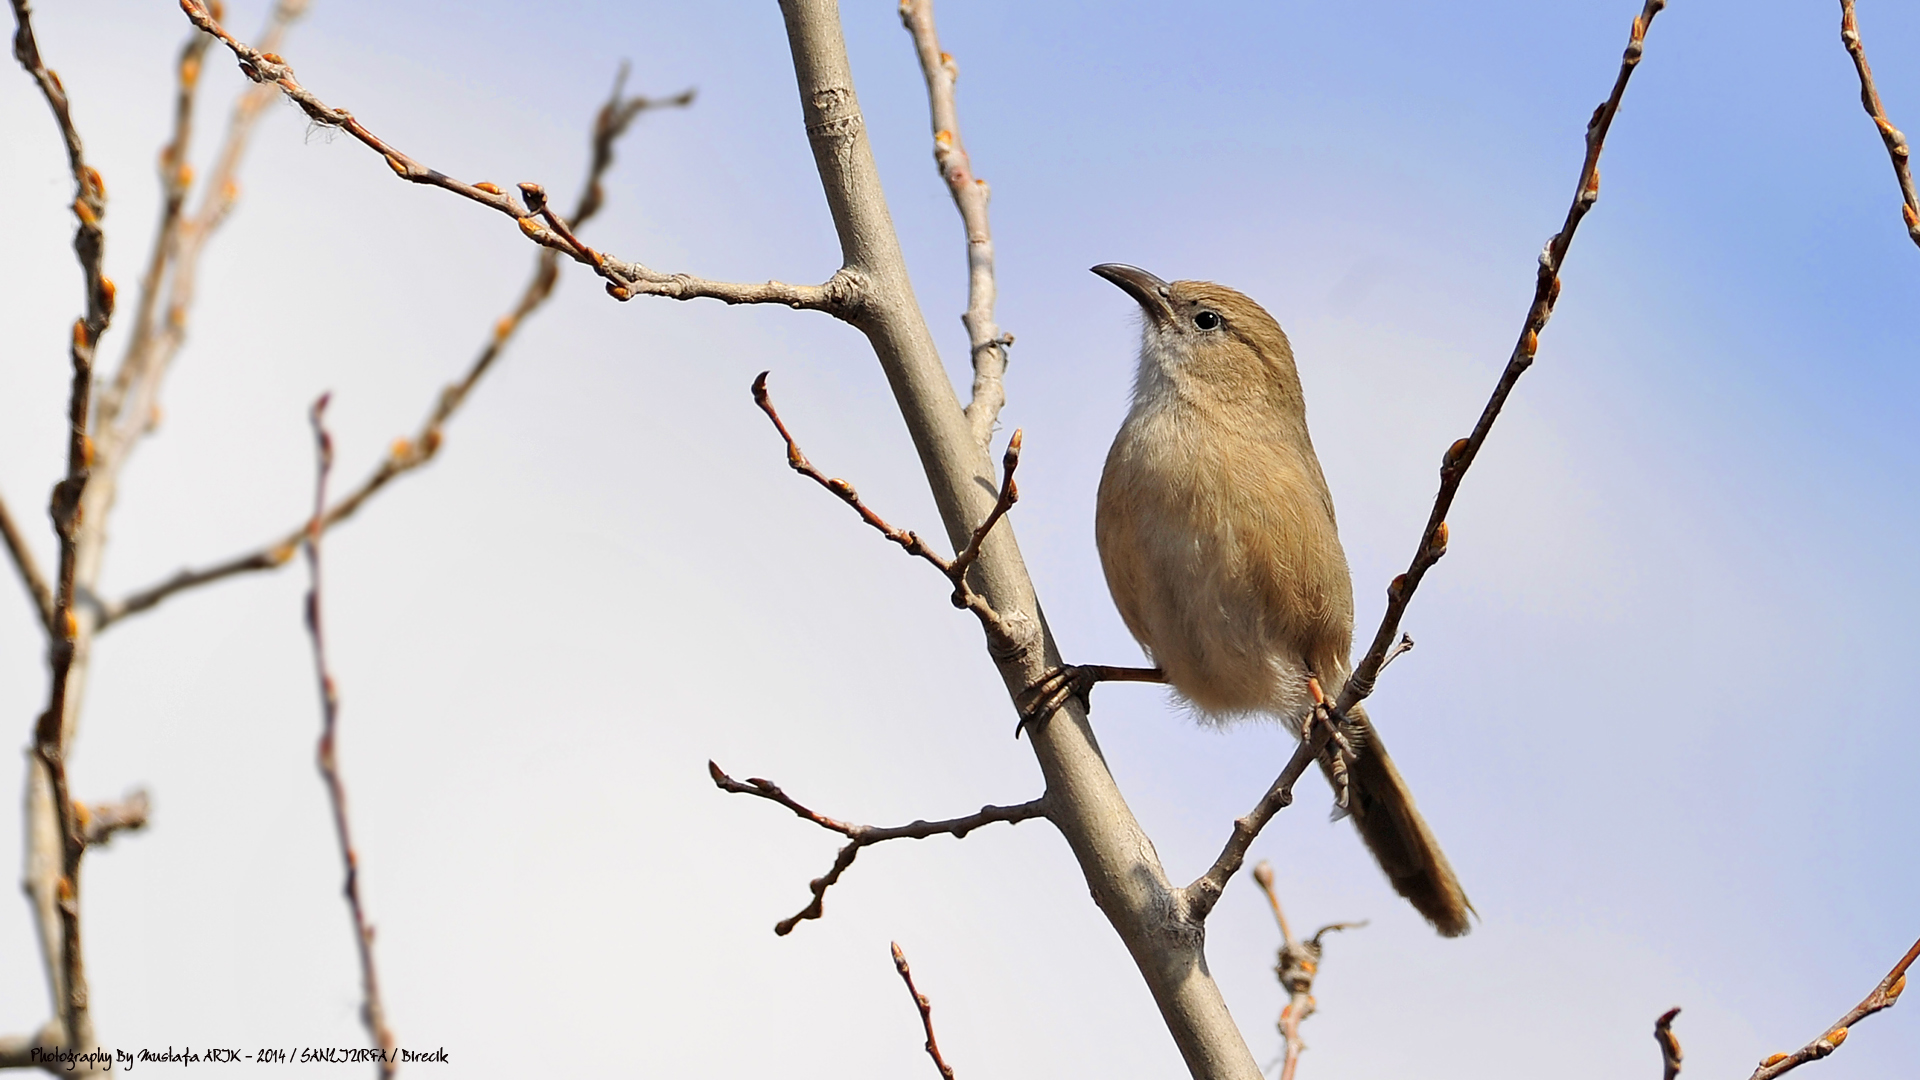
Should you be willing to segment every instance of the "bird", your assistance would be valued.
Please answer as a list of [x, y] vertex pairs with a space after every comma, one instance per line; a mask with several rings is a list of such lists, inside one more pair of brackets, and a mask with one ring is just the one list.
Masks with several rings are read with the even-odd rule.
[[[1095, 533], [1104, 575], [1121, 618], [1168, 682], [1202, 722], [1219, 727], [1259, 716], [1275, 717], [1299, 738], [1320, 690], [1331, 701], [1349, 679], [1354, 616], [1351, 577], [1339, 538], [1332, 496], [1310, 439], [1303, 393], [1289, 340], [1275, 319], [1249, 296], [1213, 282], [1165, 281], [1137, 267], [1109, 262], [1091, 270], [1132, 296], [1145, 315], [1131, 406], [1107, 456], [1097, 495]], [[1347, 806], [1358, 832], [1392, 885], [1444, 937], [1466, 934], [1474, 909], [1363, 708], [1348, 713], [1354, 755], [1347, 762]], [[1332, 781], [1340, 765], [1330, 752], [1320, 762]]]

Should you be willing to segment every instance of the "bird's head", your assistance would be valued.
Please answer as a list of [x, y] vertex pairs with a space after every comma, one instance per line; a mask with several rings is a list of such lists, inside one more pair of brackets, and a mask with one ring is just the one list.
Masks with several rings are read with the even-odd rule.
[[1110, 262], [1091, 269], [1135, 298], [1143, 313], [1143, 332], [1136, 394], [1148, 394], [1170, 389], [1189, 394], [1240, 399], [1276, 396], [1298, 404], [1302, 397], [1290, 343], [1275, 319], [1252, 299], [1233, 289], [1210, 282], [1186, 280], [1168, 283], [1143, 269]]

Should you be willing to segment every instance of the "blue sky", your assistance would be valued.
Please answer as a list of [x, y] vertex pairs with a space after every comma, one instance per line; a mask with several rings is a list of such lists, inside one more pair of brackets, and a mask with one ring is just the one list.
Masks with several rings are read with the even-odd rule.
[[[1766, 1053], [1798, 1046], [1860, 998], [1918, 934], [1911, 622], [1919, 393], [1911, 343], [1920, 261], [1838, 35], [1838, 5], [1678, 1], [1659, 17], [1603, 161], [1602, 197], [1570, 256], [1558, 315], [1453, 511], [1451, 546], [1405, 623], [1420, 645], [1383, 680], [1373, 711], [1485, 921], [1465, 940], [1439, 942], [1395, 899], [1316, 785], [1260, 839], [1296, 924], [1372, 918], [1330, 946], [1305, 1076], [1616, 1076], [1655, 1068], [1651, 1018], [1678, 1003], [1691, 1074], [1741, 1074]], [[703, 761], [774, 779], [827, 814], [888, 823], [1032, 797], [1039, 780], [971, 623], [946, 605], [941, 583], [790, 474], [745, 389], [762, 369], [811, 457], [903, 526], [938, 532], [897, 412], [859, 335], [819, 315], [662, 302], [616, 305], [576, 273], [458, 420], [436, 465], [385, 494], [331, 545], [330, 596], [349, 776], [394, 1023], [405, 1042], [448, 1047], [464, 1075], [532, 1075], [566, 1053], [632, 1075], [909, 1072], [928, 1068], [885, 943], [905, 945], [960, 1075], [1173, 1075], [1179, 1059], [1057, 836], [1037, 824], [869, 851], [829, 897], [827, 920], [773, 937], [833, 854], [826, 834], [707, 785]], [[1085, 268], [1109, 260], [1235, 285], [1268, 306], [1292, 335], [1367, 629], [1426, 518], [1441, 451], [1470, 427], [1525, 315], [1535, 256], [1573, 193], [1585, 119], [1610, 85], [1636, 4], [945, 4], [938, 12], [976, 172], [991, 181], [1003, 327], [1017, 335], [1004, 426], [1026, 430], [1017, 531], [1055, 631], [1071, 659], [1126, 663], [1138, 656], [1106, 597], [1091, 539], [1093, 485], [1125, 404], [1135, 330], [1127, 300]], [[105, 638], [74, 767], [83, 794], [153, 788], [155, 828], [88, 861], [89, 954], [103, 1039], [121, 1045], [353, 1042], [356, 977], [311, 745], [317, 724], [297, 606], [303, 583], [292, 573], [188, 596]], [[127, 474], [106, 581], [120, 589], [253, 545], [300, 519], [309, 475], [304, 405], [330, 388], [344, 475], [355, 475], [416, 421], [518, 291], [532, 255], [511, 224], [440, 193], [399, 186], [376, 157], [279, 107], [260, 130], [237, 215], [209, 254], [191, 342], [166, 393], [166, 423]], [[701, 90], [693, 110], [646, 117], [624, 144], [592, 242], [655, 267], [733, 279], [823, 280], [837, 264], [773, 5], [317, 3], [283, 51], [310, 87], [419, 159], [461, 177], [574, 189], [590, 115], [623, 58], [643, 91]], [[43, 106], [20, 75], [0, 84], [15, 241], [0, 262], [0, 490], [27, 518], [58, 470], [66, 326], [80, 294], [67, 242], [65, 169]], [[133, 281], [155, 210], [151, 172], [183, 21], [170, 3], [43, 9], [40, 36], [110, 187], [109, 273]], [[1199, 730], [1152, 688], [1102, 688], [1094, 718], [1113, 769], [1176, 879], [1199, 873], [1287, 752], [1277, 729]], [[858, 88], [923, 305], [950, 363], [963, 360], [964, 262], [956, 216], [931, 166], [923, 89], [891, 2], [844, 5]], [[1274, 1055], [1273, 927], [1256, 890], [1239, 881], [1213, 916], [1208, 955], [1258, 1058]], [[1920, 121], [1920, 9], [1861, 0], [1864, 37], [1895, 123]], [[22, 1031], [45, 1015], [23, 905], [0, 906], [0, 1024]], [[1920, 1056], [1920, 1027], [1899, 1009], [1865, 1023], [1822, 1076], [1889, 1076]], [[0, 710], [25, 738], [44, 679], [24, 604], [0, 619]], [[200, 161], [240, 77], [210, 63]], [[233, 27], [251, 34], [262, 5], [234, 2]], [[0, 830], [0, 864], [17, 865], [17, 830]], [[18, 806], [18, 777], [0, 773], [0, 807]]]

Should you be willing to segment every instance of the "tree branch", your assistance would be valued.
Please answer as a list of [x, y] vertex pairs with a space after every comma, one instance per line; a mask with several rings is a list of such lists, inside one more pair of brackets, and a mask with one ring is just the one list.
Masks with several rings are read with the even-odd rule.
[[1775, 1054], [1764, 1060], [1752, 1075], [1750, 1080], [1772, 1080], [1806, 1063], [1829, 1056], [1846, 1040], [1852, 1027], [1864, 1019], [1896, 1004], [1906, 986], [1906, 974], [1909, 968], [1920, 956], [1920, 940], [1917, 940], [1904, 956], [1862, 1001], [1812, 1042], [1791, 1054]]
[[864, 521], [909, 554], [924, 560], [945, 575], [955, 589], [950, 599], [955, 607], [975, 612], [996, 646], [1005, 649], [1018, 648], [1018, 642], [998, 612], [967, 583], [968, 570], [976, 563], [988, 535], [1019, 498], [1014, 476], [1021, 452], [1022, 432], [1016, 429], [1003, 456], [1003, 475], [995, 505], [973, 530], [965, 546], [951, 561], [942, 557], [913, 532], [900, 530], [887, 523], [861, 501], [855, 489], [844, 480], [827, 477], [809, 462], [773, 405], [766, 387], [768, 372], [761, 372], [751, 387], [755, 403], [770, 419], [786, 445], [789, 466], [831, 492], [857, 512]]
[[1016, 823], [1049, 814], [1046, 796], [1013, 806], [985, 806], [976, 814], [939, 821], [917, 820], [904, 826], [880, 827], [844, 822], [818, 814], [789, 797], [778, 785], [759, 777], [737, 782], [710, 760], [709, 773], [718, 788], [731, 793], [748, 794], [780, 804], [807, 821], [847, 837], [850, 842], [841, 848], [828, 874], [809, 883], [813, 901], [799, 913], [776, 924], [775, 933], [781, 936], [788, 934], [802, 921], [821, 918], [825, 893], [851, 865], [861, 848], [893, 839], [922, 839], [937, 835], [950, 835], [959, 838], [984, 825], [1000, 822]]
[[[188, 319], [195, 296], [200, 257], [238, 199], [237, 175], [257, 122], [274, 91], [253, 87], [237, 99], [212, 169], [202, 187], [199, 205], [192, 214], [182, 214], [194, 173], [184, 158], [190, 145], [193, 102], [209, 37], [196, 32], [183, 48], [179, 69], [173, 137], [161, 153], [162, 212], [147, 269], [142, 278], [131, 335], [114, 377], [101, 392], [95, 420], [107, 482], [96, 501], [103, 515], [112, 502], [112, 476], [124, 465], [134, 443], [157, 427], [160, 385], [186, 338]], [[261, 38], [269, 48], [278, 47], [291, 25], [305, 13], [308, 0], [278, 0], [269, 13]]]
[[322, 729], [317, 748], [317, 765], [327, 788], [337, 839], [345, 870], [344, 891], [352, 919], [364, 988], [363, 1019], [382, 1055], [377, 1068], [383, 1080], [395, 1075], [395, 1041], [386, 1020], [373, 953], [374, 930], [367, 922], [358, 883], [358, 863], [349, 823], [346, 792], [335, 754], [339, 707], [337, 688], [327, 663], [322, 607], [322, 562], [321, 543], [326, 505], [326, 490], [333, 459], [332, 441], [323, 421], [329, 395], [322, 395], [311, 408], [311, 419], [316, 445], [316, 475], [314, 505], [304, 539], [311, 584], [306, 598], [305, 621], [310, 638], [322, 714]]
[[[397, 438], [385, 457], [357, 487], [329, 507], [322, 522], [328, 530], [351, 517], [368, 500], [393, 480], [431, 462], [443, 444], [445, 428], [529, 317], [550, 298], [558, 278], [558, 253], [548, 248], [537, 256], [533, 274], [509, 313], [495, 323], [491, 336], [461, 378], [443, 388], [419, 429], [411, 438]], [[101, 630], [124, 618], [151, 609], [175, 594], [240, 574], [281, 568], [290, 560], [306, 534], [304, 524], [261, 548], [203, 568], [181, 570], [168, 579], [101, 606], [98, 625]], [[651, 108], [685, 105], [691, 99], [692, 91], [667, 100], [623, 96], [628, 69], [623, 63], [609, 99], [599, 109], [591, 132], [589, 168], [572, 217], [576, 229], [594, 216], [604, 205], [603, 177], [613, 163], [615, 145], [639, 114]]]
[[1654, 1036], [1662, 1054], [1664, 1073], [1664, 1080], [1676, 1080], [1682, 1069], [1683, 1053], [1679, 1042], [1670, 1025], [1682, 1010], [1677, 1006], [1665, 1012], [1656, 1020]]
[[[242, 73], [257, 83], [275, 86], [317, 125], [341, 130], [380, 155], [396, 175], [408, 182], [441, 188], [513, 218], [528, 239], [588, 267], [605, 280], [609, 294], [623, 301], [642, 294], [680, 299], [711, 298], [731, 304], [764, 303], [824, 311], [850, 321], [858, 317], [862, 284], [856, 275], [839, 271], [823, 285], [793, 285], [772, 281], [754, 284], [712, 281], [683, 274], [666, 273], [600, 253], [573, 238], [569, 227], [537, 198], [534, 205], [523, 204], [490, 182], [466, 183], [420, 163], [377, 136], [347, 110], [329, 106], [296, 80], [292, 67], [273, 51], [255, 48], [234, 38], [199, 0], [180, 0], [181, 7], [195, 26], [221, 41], [238, 59]], [[692, 90], [662, 103], [684, 104], [692, 100]]]
[[76, 810], [86, 847], [105, 846], [117, 833], [144, 830], [148, 823], [150, 808], [150, 796], [143, 790], [136, 790], [120, 801], [97, 803], [90, 806], [78, 805]]
[[4, 499], [0, 499], [0, 538], [5, 544], [20, 578], [36, 610], [37, 620], [42, 628], [51, 632], [53, 616], [53, 599], [51, 590], [31, 550], [6, 506]]
[[[40, 921], [63, 1045], [89, 1048], [94, 1042], [81, 945], [78, 871], [85, 840], [69, 787], [64, 758], [69, 746], [68, 697], [80, 630], [73, 613], [82, 499], [95, 458], [88, 430], [93, 365], [97, 342], [111, 320], [116, 288], [102, 271], [104, 239], [100, 224], [106, 209], [104, 184], [99, 172], [87, 164], [64, 87], [40, 57], [27, 0], [11, 0], [16, 20], [14, 55], [43, 92], [63, 137], [77, 193], [71, 207], [79, 222], [73, 243], [85, 280], [86, 312], [74, 323], [70, 344], [72, 375], [68, 409], [68, 448], [66, 474], [53, 490], [50, 508], [60, 553], [48, 624], [50, 680], [49, 704], [34, 726], [33, 757], [51, 803], [51, 820], [30, 825], [28, 886]], [[37, 841], [48, 833], [45, 851]]]
[[1610, 96], [1595, 110], [1586, 130], [1586, 152], [1575, 194], [1562, 228], [1548, 240], [1539, 257], [1535, 293], [1518, 340], [1499, 381], [1470, 436], [1454, 442], [1443, 457], [1440, 487], [1418, 549], [1406, 573], [1395, 578], [1389, 586], [1387, 610], [1366, 654], [1343, 688], [1334, 711], [1341, 717], [1368, 696], [1393, 647], [1402, 616], [1426, 571], [1445, 554], [1448, 540], [1446, 517], [1462, 479], [1478, 454], [1519, 377], [1533, 364], [1539, 338], [1552, 314], [1560, 292], [1559, 275], [1578, 226], [1599, 197], [1599, 157], [1629, 81], [1642, 56], [1645, 33], [1667, 0], [1645, 0], [1643, 10], [1633, 21], [1629, 40]]
[[1916, 245], [1920, 245], [1920, 201], [1910, 169], [1910, 153], [1906, 136], [1892, 125], [1886, 114], [1872, 76], [1857, 24], [1854, 0], [1839, 0], [1842, 12], [1841, 38], [1854, 64], [1861, 86], [1861, 103], [1875, 124], [1887, 149], [1903, 199], [1903, 218], [1910, 237]]
[[1311, 989], [1325, 950], [1321, 939], [1328, 933], [1366, 926], [1366, 921], [1323, 925], [1304, 943], [1293, 936], [1285, 920], [1275, 888], [1271, 865], [1264, 860], [1254, 867], [1252, 875], [1267, 897], [1280, 929], [1283, 941], [1278, 951], [1274, 971], [1279, 982], [1289, 995], [1288, 1004], [1282, 1008], [1277, 1025], [1283, 1039], [1283, 1064], [1278, 1080], [1294, 1080], [1300, 1054], [1306, 1047], [1299, 1034], [1300, 1024], [1318, 1009]]
[[944, 1080], [954, 1080], [955, 1074], [945, 1061], [938, 1046], [931, 1018], [931, 1006], [928, 998], [919, 993], [914, 983], [908, 963], [898, 942], [891, 942], [891, 953], [896, 970], [905, 984], [919, 1013], [926, 1036], [925, 1049]]
[[973, 176], [968, 154], [961, 139], [955, 94], [958, 71], [952, 55], [940, 50], [931, 0], [900, 0], [900, 15], [914, 42], [928, 91], [936, 167], [948, 186], [961, 217], [968, 244], [969, 292], [967, 309], [961, 318], [969, 336], [969, 350], [974, 373], [972, 399], [965, 411], [977, 442], [987, 447], [1005, 399], [1003, 378], [1013, 337], [1000, 331], [994, 318], [995, 283], [992, 242], [988, 210], [990, 190], [986, 182]]

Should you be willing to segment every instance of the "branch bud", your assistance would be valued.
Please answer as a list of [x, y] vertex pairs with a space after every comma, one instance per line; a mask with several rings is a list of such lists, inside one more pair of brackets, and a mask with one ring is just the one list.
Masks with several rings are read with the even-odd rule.
[[474, 185], [476, 189], [492, 195], [502, 195], [502, 190], [498, 186], [489, 182], [480, 182]]
[[1906, 986], [1907, 978], [1904, 972], [1899, 978], [1887, 991], [1884, 996], [1885, 1005], [1889, 1007], [1896, 1003]]
[[1790, 1055], [1783, 1053], [1775, 1053], [1764, 1059], [1761, 1065], [1763, 1068], [1770, 1067], [1786, 1060]]
[[1836, 1048], [1842, 1044], [1847, 1038], [1849, 1034], [1849, 1029], [1845, 1027], [1840, 1027], [1829, 1033], [1823, 1040]]
[[1465, 455], [1470, 445], [1470, 440], [1463, 438], [1453, 442], [1443, 457], [1443, 469], [1452, 469], [1458, 467]]
[[1388, 596], [1390, 601], [1397, 601], [1404, 592], [1406, 581], [1406, 574], [1399, 574], [1389, 583]]
[[523, 196], [530, 211], [537, 213], [541, 212], [546, 206], [546, 195], [543, 188], [537, 184], [529, 182], [522, 182], [517, 185]]

